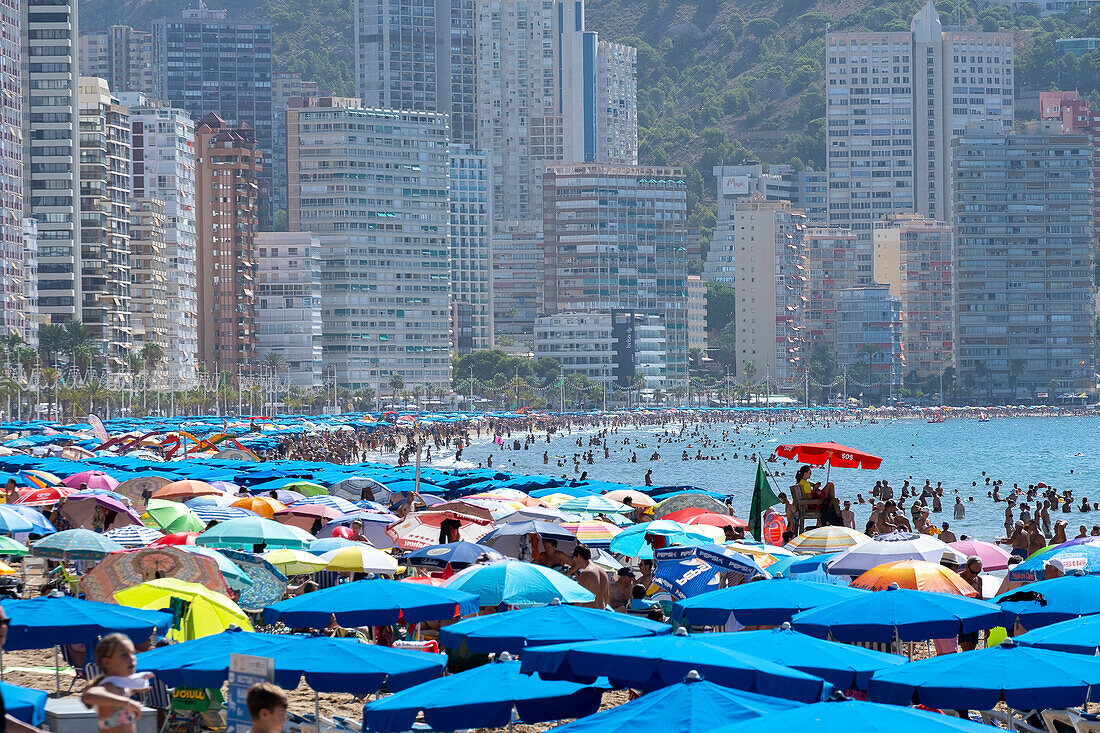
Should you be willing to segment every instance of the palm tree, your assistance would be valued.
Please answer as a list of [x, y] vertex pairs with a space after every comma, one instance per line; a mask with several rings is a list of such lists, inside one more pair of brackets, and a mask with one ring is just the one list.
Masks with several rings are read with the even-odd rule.
[[[750, 383], [753, 382], [757, 373], [757, 369], [754, 363], [750, 361], [751, 362], [746, 362], [742, 365], [742, 369], [746, 382]], [[751, 400], [753, 389], [749, 384], [745, 384], [748, 391], [748, 396]]]
[[[56, 413], [58, 409], [57, 396], [56, 388], [60, 380], [60, 372], [56, 367], [48, 366], [41, 369], [41, 377], [47, 387], [48, 394], [53, 404], [53, 408], [50, 413]], [[56, 419], [60, 420], [60, 414]]]
[[140, 357], [145, 363], [147, 372], [153, 372], [165, 356], [165, 351], [163, 347], [154, 342], [147, 342], [142, 347], [140, 351]]
[[867, 361], [867, 366], [868, 384], [873, 385], [875, 380], [873, 370], [873, 362], [875, 357], [880, 353], [880, 349], [874, 344], [864, 344], [859, 348], [857, 353], [862, 357], [866, 357]]
[[59, 324], [45, 324], [39, 327], [39, 349], [43, 362], [54, 366], [58, 354], [65, 349], [65, 328]]
[[1009, 359], [1008, 368], [1008, 379], [1011, 395], [1014, 402], [1015, 402], [1019, 378], [1023, 375], [1026, 369], [1026, 361], [1022, 358]]
[[289, 365], [285, 357], [281, 354], [272, 350], [266, 354], [263, 359], [263, 364], [271, 369], [277, 374], [289, 371]]
[[398, 393], [399, 391], [404, 389], [405, 385], [405, 381], [402, 375], [398, 372], [394, 372], [389, 379], [388, 384], [392, 391], [392, 401], [396, 404]]
[[94, 354], [91, 345], [95, 338], [91, 328], [79, 321], [68, 321], [63, 324], [64, 346], [70, 353], [72, 363], [77, 364], [79, 351], [85, 362], [85, 372], [91, 366], [91, 359]]
[[28, 347], [19, 347], [15, 353], [15, 361], [19, 364], [25, 378], [29, 379], [38, 363], [38, 353], [35, 349]]

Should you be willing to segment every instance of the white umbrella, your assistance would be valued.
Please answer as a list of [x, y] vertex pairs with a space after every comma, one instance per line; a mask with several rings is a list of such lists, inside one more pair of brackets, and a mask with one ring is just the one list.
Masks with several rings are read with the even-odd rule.
[[564, 513], [558, 509], [553, 507], [530, 506], [516, 511], [498, 520], [499, 523], [520, 522], [535, 520], [547, 521], [560, 524], [566, 521], [566, 517]]
[[375, 548], [366, 546], [358, 547], [353, 546], [340, 548], [324, 553], [320, 557], [328, 563], [327, 568], [334, 571], [391, 574], [397, 573], [398, 563], [393, 557]]
[[104, 536], [110, 538], [127, 548], [144, 547], [165, 536], [160, 530], [140, 525], [129, 525], [104, 532]]
[[859, 575], [872, 568], [890, 562], [913, 559], [939, 563], [946, 557], [957, 564], [965, 563], [966, 557], [940, 540], [930, 536], [916, 533], [896, 532], [874, 537], [871, 541], [862, 543], [846, 550], [835, 558], [828, 566], [828, 573], [835, 575]]

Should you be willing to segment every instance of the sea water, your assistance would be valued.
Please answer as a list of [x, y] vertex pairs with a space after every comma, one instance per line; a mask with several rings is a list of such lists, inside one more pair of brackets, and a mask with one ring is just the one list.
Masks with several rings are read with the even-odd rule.
[[[1064, 519], [1068, 522], [1067, 537], [1076, 536], [1079, 524], [1100, 524], [1100, 511], [1083, 513], [1078, 510], [1082, 496], [1100, 502], [1100, 420], [1089, 417], [1028, 418], [952, 419], [937, 424], [914, 418], [860, 421], [734, 425], [727, 423], [689, 425], [683, 437], [674, 437], [672, 443], [656, 441], [667, 431], [679, 433], [679, 424], [620, 430], [610, 437], [611, 456], [605, 460], [602, 447], [588, 447], [589, 429], [557, 433], [547, 445], [544, 434], [527, 450], [506, 450], [485, 437], [465, 450], [460, 464], [455, 464], [452, 452], [434, 452], [434, 468], [485, 466], [491, 453], [494, 468], [511, 472], [580, 478], [574, 471], [573, 455], [593, 450], [595, 461], [591, 466], [581, 458], [579, 468], [591, 479], [643, 485], [646, 471], [652, 469], [654, 486], [691, 485], [730, 493], [737, 516], [747, 517], [755, 474], [755, 454], [769, 455], [781, 444], [829, 440], [877, 455], [883, 459], [879, 470], [835, 469], [829, 473], [839, 499], [852, 499], [857, 529], [862, 529], [870, 513], [869, 505], [856, 505], [857, 493], [868, 499], [876, 480], [888, 479], [898, 498], [903, 480], [922, 487], [926, 479], [944, 486], [943, 511], [930, 516], [937, 526], [947, 520], [955, 532], [988, 541], [1004, 535], [1004, 502], [993, 503], [985, 479], [1003, 481], [1002, 497], [1008, 494], [1015, 482], [1022, 489], [1042, 481], [1058, 490], [1072, 489], [1075, 502], [1073, 513], [1052, 512], [1051, 520]], [[781, 460], [767, 465], [776, 474], [772, 485], [780, 492], [792, 485], [797, 463]], [[955, 520], [952, 514], [956, 493], [964, 499], [966, 519]], [[696, 428], [714, 442], [706, 448], [692, 433]], [[825, 481], [826, 468], [814, 469], [813, 481]], [[694, 460], [697, 451], [715, 460]], [[543, 465], [543, 451], [549, 452], [549, 465]], [[661, 460], [648, 460], [655, 449]], [[637, 463], [630, 462], [631, 451], [637, 453]], [[690, 459], [680, 460], [685, 449]], [[580, 436], [584, 447], [575, 445]]]

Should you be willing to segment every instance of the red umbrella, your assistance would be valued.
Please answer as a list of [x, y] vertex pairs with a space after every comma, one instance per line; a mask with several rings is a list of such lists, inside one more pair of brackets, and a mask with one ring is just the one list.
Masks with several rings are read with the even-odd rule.
[[827, 464], [842, 468], [861, 468], [871, 470], [878, 469], [882, 462], [881, 458], [849, 447], [830, 442], [820, 443], [785, 445], [776, 448], [776, 454], [781, 458], [792, 459], [815, 466], [823, 466]]
[[19, 491], [20, 497], [13, 503], [16, 504], [30, 506], [46, 506], [56, 504], [62, 499], [73, 493], [73, 489], [68, 488], [64, 486], [59, 486], [42, 489], [24, 489]]
[[169, 534], [156, 540], [147, 546], [151, 547], [182, 545], [195, 545], [195, 538], [201, 533], [191, 531]]
[[708, 513], [708, 510], [698, 507], [689, 507], [677, 510], [663, 516], [662, 519], [684, 523], [689, 519], [695, 516]]
[[747, 528], [748, 525], [746, 521], [731, 515], [712, 512], [704, 512], [691, 516], [682, 522], [687, 525], [707, 525], [722, 528], [727, 526]]
[[319, 519], [324, 524], [344, 516], [342, 512], [330, 506], [319, 504], [304, 504], [292, 506], [276, 512], [273, 517], [277, 521], [284, 524], [291, 524], [307, 531], [311, 528], [315, 521]]

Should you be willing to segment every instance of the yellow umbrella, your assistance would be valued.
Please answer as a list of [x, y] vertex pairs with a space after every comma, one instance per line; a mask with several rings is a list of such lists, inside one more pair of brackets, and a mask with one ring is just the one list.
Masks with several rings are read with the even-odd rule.
[[318, 556], [302, 550], [286, 549], [278, 549], [263, 554], [263, 559], [274, 566], [287, 576], [307, 574], [311, 574], [326, 567], [327, 561]]
[[540, 498], [550, 506], [556, 507], [574, 498], [573, 496], [559, 492], [541, 497]]
[[398, 563], [393, 557], [375, 548], [366, 546], [348, 546], [328, 552], [321, 556], [322, 560], [327, 562], [327, 569], [342, 572], [363, 572], [389, 574], [395, 574], [398, 569]]
[[238, 605], [226, 596], [196, 583], [191, 583], [171, 578], [160, 578], [115, 592], [114, 598], [120, 605], [149, 610], [160, 610], [169, 608], [173, 598], [178, 598], [189, 604], [184, 612], [181, 628], [172, 630], [167, 636], [177, 641], [184, 641], [220, 633], [234, 624], [247, 632], [254, 630], [248, 618]]
[[8, 565], [6, 563], [0, 562], [0, 575], [7, 575], [14, 574], [18, 571], [16, 571]]

